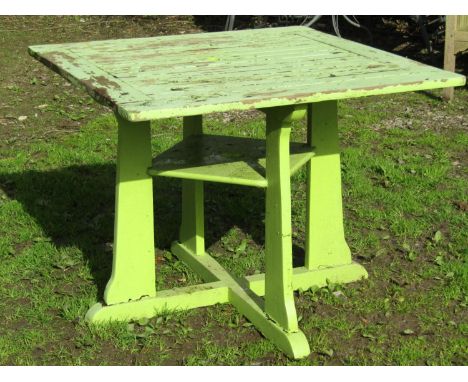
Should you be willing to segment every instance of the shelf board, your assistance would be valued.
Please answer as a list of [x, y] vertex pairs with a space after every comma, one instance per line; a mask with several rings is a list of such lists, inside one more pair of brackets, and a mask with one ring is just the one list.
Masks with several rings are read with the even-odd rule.
[[[261, 187], [267, 187], [265, 153], [266, 147], [265, 140], [239, 137], [208, 135], [197, 135], [185, 139], [154, 158], [152, 167], [148, 169], [148, 173], [153, 176], [160, 176], [207, 181]], [[290, 142], [290, 170], [292, 175], [314, 155], [312, 148], [308, 144]]]

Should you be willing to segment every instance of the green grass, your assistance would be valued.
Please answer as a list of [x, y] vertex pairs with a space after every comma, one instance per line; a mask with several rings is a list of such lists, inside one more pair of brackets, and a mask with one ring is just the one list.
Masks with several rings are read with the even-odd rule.
[[[393, 364], [401, 365], [466, 364], [467, 328], [466, 324], [467, 286], [466, 245], [467, 241], [465, 153], [468, 141], [465, 128], [467, 91], [459, 91], [455, 105], [447, 106], [420, 93], [340, 102], [339, 116], [343, 150], [342, 164], [346, 236], [355, 258], [369, 270], [369, 280], [349, 285], [335, 285], [297, 293], [296, 302], [300, 324], [309, 340], [312, 352], [308, 359], [289, 361], [229, 304], [162, 316], [144, 322], [93, 327], [83, 321], [84, 314], [93, 303], [101, 299], [110, 271], [112, 252], [116, 125], [111, 114], [96, 117], [71, 134], [3, 150], [0, 163], [0, 310], [3, 320], [0, 330], [0, 364], [230, 364], [295, 364], [299, 365], [338, 364], [358, 365]], [[236, 276], [263, 271], [263, 244], [264, 194], [262, 190], [209, 183], [206, 190], [206, 223], [208, 252]], [[200, 279], [169, 252], [170, 242], [176, 238], [180, 216], [180, 184], [177, 180], [157, 178], [154, 188], [158, 266], [157, 289], [200, 283]], [[264, 137], [262, 115], [245, 114], [226, 124], [223, 115], [211, 115], [205, 120], [206, 132]], [[295, 256], [300, 258], [304, 241], [305, 201], [305, 170], [292, 178], [294, 247]], [[152, 125], [154, 154], [168, 148], [181, 138], [180, 119], [157, 121]], [[450, 127], [432, 128], [428, 110], [445, 118]], [[302, 140], [305, 135], [304, 122], [294, 125], [293, 139]], [[394, 123], [400, 119], [412, 122], [411, 126]], [[411, 105], [411, 112], [405, 112], [405, 105]]]

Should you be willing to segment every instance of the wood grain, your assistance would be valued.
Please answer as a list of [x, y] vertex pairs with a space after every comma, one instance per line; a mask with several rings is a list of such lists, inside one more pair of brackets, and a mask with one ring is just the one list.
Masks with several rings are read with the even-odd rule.
[[303, 27], [286, 27], [145, 38], [34, 46], [29, 47], [30, 54], [73, 83], [82, 86], [96, 100], [113, 108], [127, 120], [140, 121], [178, 116], [188, 116], [224, 111], [254, 109], [408, 91], [459, 86], [465, 84], [465, 77], [429, 66], [370, 47]]

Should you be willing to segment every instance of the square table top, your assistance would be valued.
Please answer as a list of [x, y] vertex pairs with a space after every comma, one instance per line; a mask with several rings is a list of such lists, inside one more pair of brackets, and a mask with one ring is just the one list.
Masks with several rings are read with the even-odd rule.
[[73, 83], [84, 87], [95, 100], [112, 107], [127, 120], [139, 121], [234, 110], [243, 110], [357, 97], [465, 85], [464, 76], [419, 63], [396, 55], [305, 27], [287, 27], [169, 36], [33, 46], [29, 47], [30, 54]]

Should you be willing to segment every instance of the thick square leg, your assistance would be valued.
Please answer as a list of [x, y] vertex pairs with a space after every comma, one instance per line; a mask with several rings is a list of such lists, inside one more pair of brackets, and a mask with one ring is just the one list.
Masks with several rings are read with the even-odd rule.
[[292, 120], [304, 117], [305, 111], [305, 106], [291, 106], [266, 109], [266, 176], [267, 180], [266, 201], [265, 240], [265, 312], [287, 332], [293, 332], [298, 331], [297, 317], [294, 302], [292, 279], [292, 252], [291, 219], [290, 169], [289, 158], [289, 139]]
[[[194, 253], [201, 255], [205, 254], [204, 231], [204, 186], [203, 181], [197, 180], [184, 180], [182, 182], [182, 218], [180, 230], [179, 241]], [[183, 135], [184, 139], [190, 136], [202, 134], [202, 115], [184, 117], [183, 122]]]
[[147, 169], [152, 165], [150, 123], [146, 122], [133, 123], [125, 120], [116, 114], [119, 126], [118, 131], [118, 144], [115, 210], [114, 243], [112, 274], [104, 293], [104, 300], [109, 305], [139, 299], [144, 296], [155, 296], [155, 268], [152, 177], [147, 174]]
[[351, 264], [351, 254], [344, 236], [342, 204], [340, 156], [338, 141], [337, 108], [337, 101], [327, 101], [308, 105], [307, 112], [308, 141], [314, 148], [315, 153], [307, 166], [307, 186], [305, 267], [311, 270], [323, 267]]

